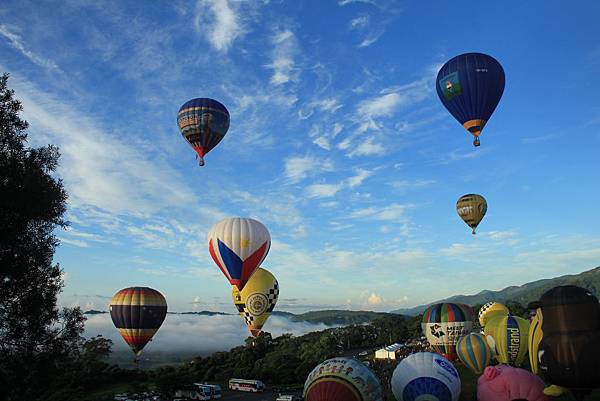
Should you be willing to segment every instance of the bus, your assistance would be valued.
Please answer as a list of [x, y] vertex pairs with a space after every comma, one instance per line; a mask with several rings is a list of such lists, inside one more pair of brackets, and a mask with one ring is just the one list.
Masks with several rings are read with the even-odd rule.
[[229, 379], [229, 389], [234, 390], [240, 391], [255, 392], [261, 392], [265, 390], [265, 384], [259, 380], [232, 379]]
[[212, 399], [220, 399], [222, 396], [221, 386], [216, 384], [195, 383], [193, 384], [199, 388], [208, 388], [210, 391]]

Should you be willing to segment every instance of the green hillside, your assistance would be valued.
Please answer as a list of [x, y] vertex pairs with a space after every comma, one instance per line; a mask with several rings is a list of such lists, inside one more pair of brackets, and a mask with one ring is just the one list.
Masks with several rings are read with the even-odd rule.
[[471, 305], [483, 304], [490, 301], [506, 302], [510, 301], [517, 302], [525, 306], [530, 302], [537, 300], [546, 291], [556, 286], [563, 285], [576, 285], [587, 289], [593, 293], [596, 297], [600, 298], [600, 267], [593, 268], [595, 269], [572, 275], [566, 275], [554, 278], [540, 280], [517, 286], [510, 286], [498, 291], [492, 291], [486, 290], [474, 295], [460, 295], [454, 296], [428, 304], [406, 309], [400, 309], [392, 312], [413, 316], [422, 313], [430, 304], [441, 302], [450, 302], [463, 303]]
[[298, 322], [303, 321], [314, 323], [323, 323], [327, 325], [348, 325], [368, 323], [376, 319], [388, 316], [390, 313], [384, 313], [368, 311], [333, 310], [324, 310], [320, 311], [312, 311], [301, 314], [288, 316], [294, 321]]

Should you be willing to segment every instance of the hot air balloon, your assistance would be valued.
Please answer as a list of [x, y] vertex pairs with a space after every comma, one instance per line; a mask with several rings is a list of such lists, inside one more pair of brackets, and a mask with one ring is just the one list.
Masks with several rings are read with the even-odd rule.
[[137, 356], [141, 354], [143, 348], [152, 338], [162, 324], [166, 316], [167, 310], [166, 300], [161, 293], [153, 289], [146, 287], [130, 287], [118, 291], [113, 297], [110, 304], [110, 315], [115, 326], [123, 338]]
[[471, 332], [473, 325], [473, 312], [470, 306], [462, 304], [448, 303], [438, 303], [431, 306], [424, 312], [421, 325], [423, 332], [433, 349], [440, 354], [452, 361], [456, 359], [456, 345], [459, 338]]
[[193, 147], [199, 158], [200, 167], [204, 165], [204, 156], [212, 150], [224, 137], [229, 127], [230, 120], [230, 116], [228, 111], [224, 105], [217, 101], [209, 98], [195, 98], [183, 104], [179, 110], [177, 117], [177, 122], [182, 135], [189, 144]]
[[505, 315], [509, 313], [509, 309], [504, 305], [500, 303], [496, 302], [488, 302], [481, 307], [478, 314], [478, 319], [481, 327], [484, 327], [488, 319], [492, 317], [494, 314], [499, 313]]
[[494, 351], [497, 360], [501, 363], [516, 366], [520, 366], [524, 361], [527, 355], [528, 347], [528, 339], [530, 324], [528, 320], [509, 314], [504, 315], [496, 314], [487, 321], [484, 330], [488, 344]]
[[479, 333], [471, 333], [459, 338], [456, 348], [458, 357], [464, 365], [477, 374], [482, 374], [483, 370], [490, 364], [491, 356], [491, 351], [486, 341], [485, 336]]
[[512, 401], [516, 400], [531, 401], [550, 401], [548, 397], [544, 394], [544, 382], [536, 375], [526, 370], [505, 365], [499, 365], [491, 367], [487, 367], [484, 372], [479, 378], [477, 384], [477, 401]]
[[250, 277], [265, 258], [269, 250], [271, 242], [270, 235], [267, 229], [261, 222], [248, 218], [235, 217], [222, 220], [213, 226], [208, 235], [208, 243], [210, 255], [231, 284], [237, 286], [241, 291]]
[[458, 401], [460, 395], [461, 385], [459, 375], [453, 364], [441, 356], [430, 352], [418, 352], [412, 354], [400, 361], [393, 373], [391, 381], [392, 391], [397, 401], [413, 401], [426, 400], [449, 401]]
[[383, 390], [380, 382], [376, 375], [365, 365], [361, 362], [352, 358], [340, 357], [326, 360], [314, 368], [305, 381], [303, 394], [305, 401], [383, 401]]
[[530, 304], [530, 308], [537, 308], [536, 314], [541, 331], [532, 333], [533, 337], [541, 337], [539, 341], [534, 340], [530, 341], [537, 348], [530, 350], [537, 358], [537, 364], [541, 376], [548, 383], [570, 389], [577, 399], [581, 399], [591, 389], [600, 387], [600, 322], [600, 306], [596, 297], [586, 289], [571, 285], [553, 287], [543, 294], [538, 302]]
[[498, 104], [503, 93], [505, 84], [505, 73], [499, 62], [492, 57], [481, 53], [466, 53], [453, 58], [444, 64], [438, 73], [436, 81], [436, 90], [441, 101], [445, 107], [474, 137], [473, 146], [480, 146], [479, 136]]
[[466, 194], [459, 198], [456, 204], [456, 209], [459, 216], [468, 226], [472, 228], [472, 234], [476, 234], [475, 230], [487, 212], [487, 202], [483, 196], [476, 194]]
[[539, 372], [538, 359], [538, 355], [539, 345], [543, 336], [543, 333], [541, 325], [541, 310], [537, 309], [535, 314], [530, 321], [530, 327], [528, 339], [528, 350], [531, 372], [538, 374]]
[[241, 291], [236, 286], [232, 286], [232, 296], [236, 307], [240, 315], [244, 320], [250, 332], [254, 337], [258, 337], [264, 324], [271, 314], [276, 304], [279, 293], [279, 288], [277, 280], [270, 272], [263, 268], [258, 268], [254, 273]]

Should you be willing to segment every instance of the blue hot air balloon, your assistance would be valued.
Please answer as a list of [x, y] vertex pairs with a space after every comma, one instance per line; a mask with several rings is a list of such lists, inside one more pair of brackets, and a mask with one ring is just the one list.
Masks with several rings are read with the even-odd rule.
[[496, 108], [502, 96], [505, 85], [505, 76], [503, 68], [497, 60], [490, 56], [480, 53], [467, 53], [455, 57], [445, 63], [437, 74], [436, 87], [439, 98], [450, 113], [475, 137], [473, 143], [475, 147], [480, 145], [479, 136]]
[[229, 127], [230, 121], [230, 116], [228, 111], [224, 105], [217, 101], [209, 98], [197, 98], [189, 101], [182, 105], [177, 116], [177, 120], [181, 133], [186, 140], [193, 148], [198, 155], [200, 167], [204, 165], [204, 156], [218, 144], [224, 137]]

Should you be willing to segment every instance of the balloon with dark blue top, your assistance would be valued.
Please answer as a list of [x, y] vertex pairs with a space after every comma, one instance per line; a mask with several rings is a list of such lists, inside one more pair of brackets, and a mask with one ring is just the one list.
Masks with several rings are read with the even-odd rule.
[[465, 129], [474, 136], [473, 146], [480, 146], [479, 136], [496, 108], [502, 96], [505, 85], [505, 76], [503, 68], [497, 60], [488, 55], [480, 53], [467, 53], [455, 57], [446, 62], [438, 73], [436, 81], [436, 90], [441, 101], [447, 109]]

